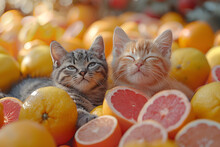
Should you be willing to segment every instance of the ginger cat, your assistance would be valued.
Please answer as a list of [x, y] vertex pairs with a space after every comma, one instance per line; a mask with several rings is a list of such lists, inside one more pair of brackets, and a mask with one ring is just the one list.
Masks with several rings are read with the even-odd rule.
[[193, 95], [193, 91], [183, 84], [169, 76], [169, 74], [171, 63], [170, 63], [172, 39], [172, 33], [170, 30], [166, 30], [155, 39], [153, 40], [137, 39], [139, 40], [131, 40], [127, 35], [120, 27], [116, 27], [113, 38], [113, 57], [111, 65], [111, 74], [114, 86], [122, 85], [125, 86], [132, 87], [141, 91], [148, 95], [150, 97], [156, 93], [162, 90], [169, 89], [176, 89], [182, 91], [190, 100]]

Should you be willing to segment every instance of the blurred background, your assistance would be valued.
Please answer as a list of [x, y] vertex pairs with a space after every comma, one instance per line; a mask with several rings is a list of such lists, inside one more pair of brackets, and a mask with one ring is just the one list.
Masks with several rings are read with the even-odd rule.
[[171, 29], [174, 35], [174, 41], [178, 41], [180, 31], [184, 28], [186, 24], [193, 21], [200, 20], [207, 22], [212, 28], [213, 32], [217, 33], [220, 27], [220, 4], [219, 0], [0, 0], [0, 46], [7, 49], [8, 52], [20, 62], [27, 53], [29, 48], [41, 44], [49, 45], [52, 40], [57, 40], [68, 50], [73, 50], [77, 48], [89, 48], [95, 36], [102, 35], [104, 39], [106, 47], [106, 57], [111, 53], [112, 45], [112, 39], [113, 31], [116, 26], [121, 26], [131, 38], [136, 38], [141, 37], [151, 39], [166, 29]]

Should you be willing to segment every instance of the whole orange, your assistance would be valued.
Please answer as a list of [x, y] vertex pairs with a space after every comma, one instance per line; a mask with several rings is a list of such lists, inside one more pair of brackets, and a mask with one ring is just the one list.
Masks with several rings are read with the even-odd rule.
[[81, 39], [77, 38], [70, 38], [68, 39], [60, 39], [59, 41], [62, 46], [69, 52], [80, 48], [83, 49], [84, 49], [84, 45]]
[[33, 121], [27, 120], [23, 120], [21, 121], [17, 121], [7, 125], [2, 128], [0, 132], [0, 146], [3, 147], [56, 147], [56, 144], [53, 138], [46, 128], [38, 123]]
[[98, 19], [98, 12], [96, 8], [90, 5], [78, 4], [76, 5], [75, 5], [68, 11], [67, 18], [67, 22], [69, 25], [77, 21], [82, 21], [85, 25], [87, 27], [96, 20]]
[[201, 21], [195, 21], [186, 25], [182, 30], [179, 35], [179, 45], [181, 48], [188, 47], [192, 47], [197, 49], [203, 52], [204, 53], [206, 53], [213, 45], [215, 35], [211, 27], [208, 23]]
[[170, 73], [171, 77], [183, 83], [193, 90], [195, 90], [202, 85], [205, 84], [210, 72], [210, 67], [205, 55], [200, 51], [194, 48], [181, 48], [183, 49], [179, 49], [173, 52], [171, 56], [171, 69]]
[[51, 133], [55, 140], [58, 146], [59, 145], [64, 144], [72, 138], [75, 132], [75, 127], [77, 119], [77, 111], [76, 106], [74, 102], [67, 92], [62, 89], [55, 87], [44, 87], [39, 89], [38, 89], [31, 94], [24, 102], [20, 111], [19, 119], [21, 120], [25, 119], [29, 119], [40, 123], [47, 128], [47, 130]]
[[184, 20], [183, 16], [178, 13], [174, 12], [167, 12], [169, 13], [165, 13], [160, 19], [162, 23], [173, 22], [173, 21], [181, 23], [183, 26], [185, 24], [185, 20]]
[[220, 46], [220, 30], [218, 30], [215, 34], [214, 45], [216, 46]]
[[112, 32], [112, 34], [114, 30], [117, 25], [117, 23], [112, 23], [105, 20], [98, 20], [91, 24], [84, 34], [83, 38], [83, 42], [85, 46], [86, 50], [87, 49], [91, 46], [92, 42], [95, 38], [100, 32]]

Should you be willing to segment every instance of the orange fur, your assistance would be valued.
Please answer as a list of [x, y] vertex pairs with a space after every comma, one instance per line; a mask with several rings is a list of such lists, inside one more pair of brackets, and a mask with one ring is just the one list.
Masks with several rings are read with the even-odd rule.
[[[123, 48], [119, 48], [117, 42], [119, 40], [114, 40], [115, 45], [113, 49], [113, 58], [111, 66], [112, 70], [110, 74], [112, 77], [114, 86], [120, 85], [132, 87], [140, 90], [147, 94], [150, 97], [156, 93], [162, 90], [169, 89], [177, 89], [183, 92], [187, 95], [190, 100], [194, 92], [187, 87], [169, 76], [170, 64], [170, 50], [171, 42], [169, 47], [169, 42], [168, 38], [164, 43], [163, 37], [159, 36], [158, 40], [146, 40], [142, 39], [136, 40], [127, 40], [124, 45]], [[113, 35], [121, 35], [116, 33]], [[170, 35], [169, 33], [164, 35]], [[172, 39], [172, 33], [171, 36]], [[124, 35], [126, 34], [121, 34]]]

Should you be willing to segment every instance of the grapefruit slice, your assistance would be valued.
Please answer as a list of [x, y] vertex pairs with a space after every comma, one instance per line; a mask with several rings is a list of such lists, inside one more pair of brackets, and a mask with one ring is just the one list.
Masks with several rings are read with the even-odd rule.
[[3, 106], [0, 102], [0, 128], [3, 126], [4, 122], [4, 117]]
[[77, 147], [116, 147], [118, 144], [120, 140], [122, 134], [117, 120], [115, 117], [107, 115], [104, 115], [90, 121], [78, 129], [75, 135], [75, 140]]
[[106, 93], [105, 98], [103, 104], [103, 114], [106, 115], [110, 115], [114, 116], [118, 119], [120, 127], [121, 127], [123, 133], [130, 127], [135, 123], [137, 122], [137, 118], [139, 113], [143, 106], [148, 100], [149, 99], [146, 95], [142, 93], [137, 90], [123, 86], [118, 86], [116, 87], [111, 89]]
[[1, 99], [0, 98], [0, 102], [3, 106], [4, 120], [4, 125], [6, 125], [10, 123], [18, 120], [19, 118], [20, 109], [21, 109], [23, 103], [18, 99], [17, 98], [9, 97], [5, 97]]
[[175, 138], [175, 140], [178, 146], [185, 147], [219, 147], [220, 143], [220, 123], [218, 123], [214, 121], [206, 119], [199, 119], [194, 121], [193, 121], [188, 124], [181, 129], [178, 133]]
[[220, 65], [217, 65], [213, 67], [211, 71], [208, 79], [208, 83], [212, 82], [216, 82], [220, 81]]
[[174, 138], [179, 129], [182, 128], [187, 122], [191, 121], [194, 117], [192, 110], [191, 105], [187, 97], [181, 91], [175, 90], [164, 90], [154, 95], [143, 107], [138, 117], [138, 122], [149, 119], [152, 119], [160, 123], [165, 127], [168, 132], [169, 137]]
[[156, 141], [160, 141], [163, 142], [167, 141], [167, 137], [168, 135], [166, 130], [162, 125], [155, 121], [151, 120], [147, 120], [142, 122], [134, 124], [133, 126], [128, 129], [122, 137], [119, 144], [119, 147], [124, 147], [126, 144], [137, 141], [138, 142], [146, 142], [151, 143]]

